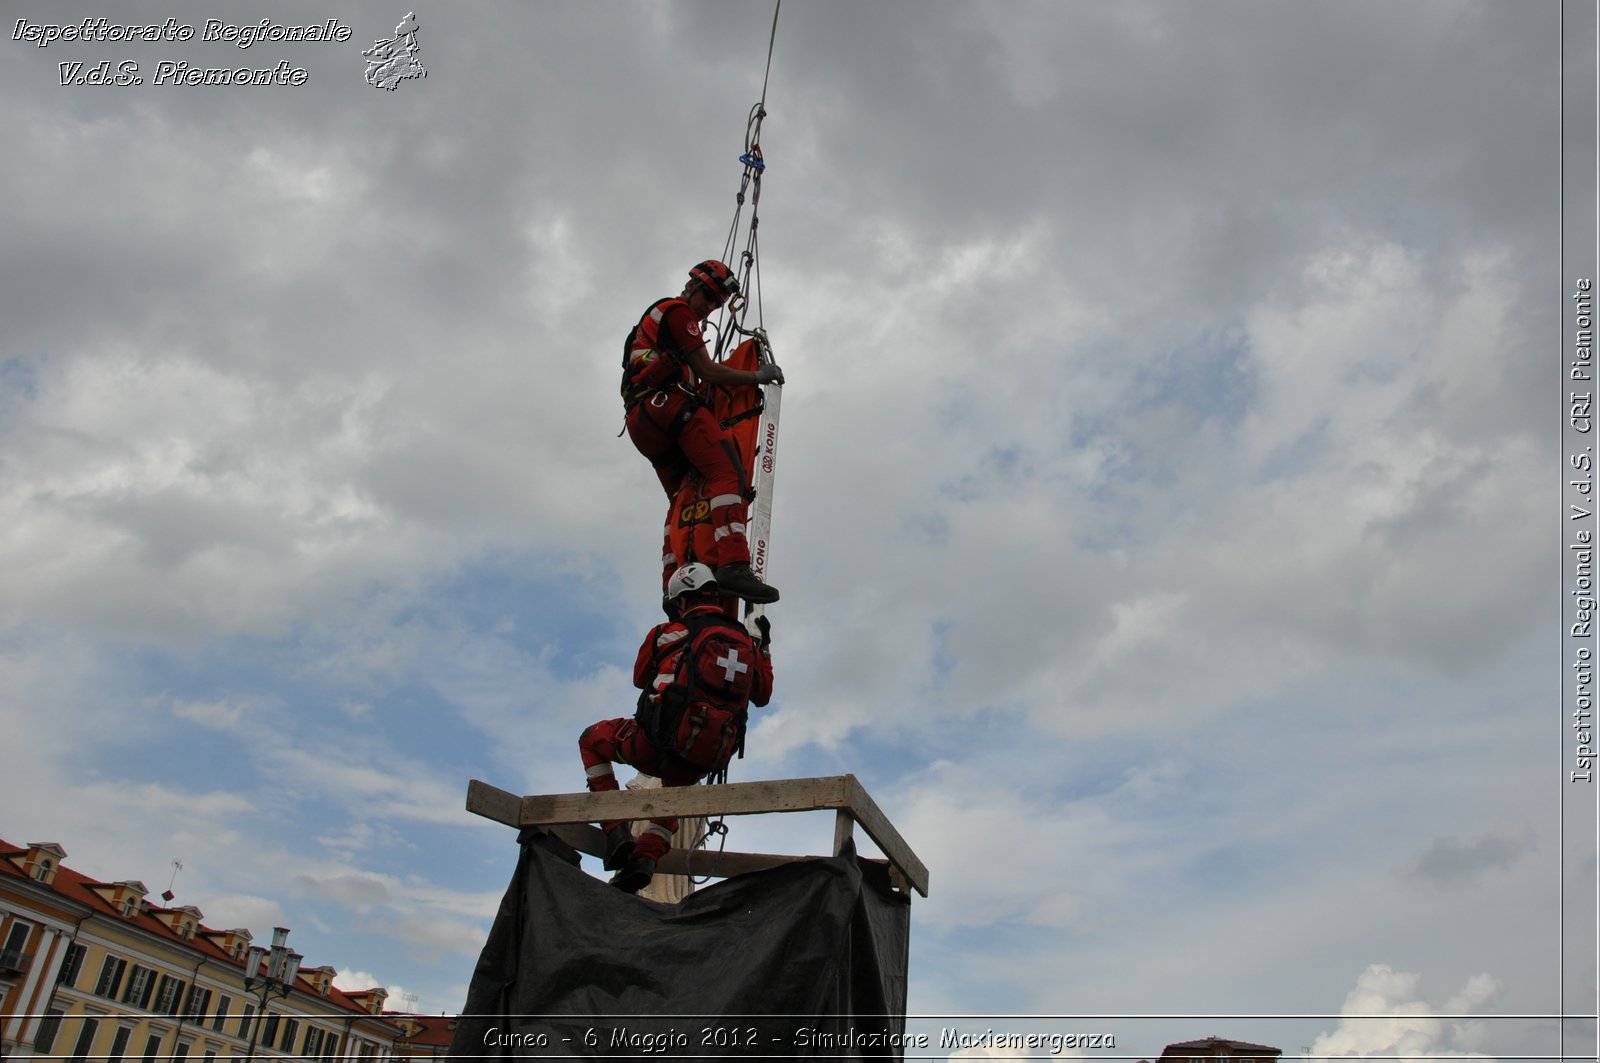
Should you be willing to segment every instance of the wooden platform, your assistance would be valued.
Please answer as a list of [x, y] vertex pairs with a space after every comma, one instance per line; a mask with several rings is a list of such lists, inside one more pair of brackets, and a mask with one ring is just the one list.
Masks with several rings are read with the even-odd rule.
[[[604, 835], [593, 825], [597, 821], [735, 815], [825, 810], [835, 810], [834, 854], [839, 852], [857, 824], [886, 856], [892, 878], [901, 889], [913, 888], [925, 898], [928, 894], [928, 871], [853, 775], [712, 785], [520, 797], [478, 780], [469, 782], [466, 810], [513, 827], [537, 826], [549, 829], [575, 848], [594, 857], [604, 855]], [[701, 851], [691, 853], [675, 849], [658, 863], [659, 871], [669, 874], [724, 877], [816, 857]]]

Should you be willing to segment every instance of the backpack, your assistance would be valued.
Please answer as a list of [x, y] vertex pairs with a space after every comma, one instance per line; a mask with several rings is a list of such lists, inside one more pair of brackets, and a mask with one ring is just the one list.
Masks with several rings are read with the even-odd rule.
[[[622, 375], [620, 390], [625, 406], [629, 408], [655, 391], [669, 387], [683, 378], [683, 370], [678, 360], [660, 347], [660, 327], [668, 305], [682, 300], [674, 297], [660, 300], [653, 304], [629, 333], [623, 344], [621, 365]], [[651, 324], [649, 332], [642, 336], [647, 321]]]
[[658, 750], [675, 756], [707, 774], [723, 770], [741, 745], [758, 654], [744, 628], [724, 617], [692, 617], [684, 622], [690, 634], [670, 646], [657, 662], [658, 675], [670, 671], [674, 678], [658, 691], [649, 688], [640, 694], [635, 720]]

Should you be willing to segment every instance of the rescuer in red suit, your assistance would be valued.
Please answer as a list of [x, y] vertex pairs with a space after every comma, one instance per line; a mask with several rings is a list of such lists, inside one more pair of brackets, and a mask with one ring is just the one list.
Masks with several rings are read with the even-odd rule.
[[707, 558], [722, 592], [762, 604], [778, 601], [778, 591], [754, 575], [746, 532], [746, 485], [748, 477], [730, 437], [708, 408], [702, 389], [709, 385], [783, 384], [781, 368], [768, 363], [753, 371], [733, 368], [713, 360], [706, 348], [701, 326], [712, 313], [740, 291], [738, 282], [724, 262], [708, 260], [694, 267], [681, 295], [656, 301], [632, 330], [624, 347], [622, 389], [626, 412], [626, 430], [634, 445], [652, 464], [670, 503], [690, 469], [697, 471], [706, 483], [714, 541], [714, 556]]
[[[634, 667], [634, 685], [642, 690], [634, 717], [600, 721], [585, 729], [578, 742], [590, 792], [618, 790], [612, 765], [619, 762], [661, 779], [664, 787], [693, 785], [706, 775], [723, 770], [742, 743], [749, 703], [764, 707], [771, 697], [770, 628], [764, 616], [758, 620], [762, 635], [757, 641], [729, 614], [730, 599], [724, 597], [709, 567], [693, 562], [680, 568], [670, 579], [665, 602], [674, 618], [652, 629], [642, 643]], [[669, 851], [677, 819], [654, 819], [636, 840], [625, 822], [601, 822], [606, 835], [605, 869], [617, 872], [610, 883], [632, 894], [645, 886], [653, 876], [657, 861]]]

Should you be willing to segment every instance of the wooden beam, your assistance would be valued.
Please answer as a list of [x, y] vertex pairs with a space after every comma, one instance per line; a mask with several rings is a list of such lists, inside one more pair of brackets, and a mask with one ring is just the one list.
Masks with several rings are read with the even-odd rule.
[[521, 827], [520, 821], [523, 798], [478, 780], [470, 780], [466, 803], [467, 811], [510, 826]]
[[537, 825], [695, 816], [705, 817], [846, 808], [849, 776], [829, 777], [650, 789], [530, 796], [522, 798], [520, 825]]
[[848, 810], [840, 809], [835, 814], [835, 826], [833, 848], [834, 855], [839, 855], [843, 850], [845, 843], [851, 840], [853, 831], [854, 820], [853, 816]]
[[[600, 821], [759, 814], [773, 812], [833, 810], [839, 813], [835, 828], [835, 852], [849, 835], [849, 821], [859, 824], [911, 887], [928, 896], [928, 870], [853, 775], [728, 784], [519, 797], [475, 779], [468, 785], [467, 810], [510, 826], [561, 828], [557, 833], [567, 838], [568, 828]], [[692, 857], [693, 874], [728, 875], [770, 866], [793, 858], [757, 854], [723, 854], [714, 862], [711, 854], [701, 851]], [[686, 873], [664, 860], [659, 869], [676, 875]], [[598, 856], [604, 850], [577, 844], [569, 840], [578, 849]], [[668, 859], [679, 856], [681, 850], [673, 850]], [[588, 838], [581, 830], [575, 837]]]
[[[702, 850], [690, 852], [674, 848], [658, 862], [657, 869], [660, 873], [724, 878], [755, 871], [763, 870], [799, 860], [819, 859], [813, 856], [794, 856]], [[605, 835], [595, 827], [587, 825], [552, 825], [545, 829], [581, 852], [597, 858], [603, 857], [605, 849]]]
[[904, 872], [907, 878], [923, 896], [927, 896], [928, 870], [853, 775], [843, 776], [846, 788], [846, 805], [856, 820], [890, 861]]

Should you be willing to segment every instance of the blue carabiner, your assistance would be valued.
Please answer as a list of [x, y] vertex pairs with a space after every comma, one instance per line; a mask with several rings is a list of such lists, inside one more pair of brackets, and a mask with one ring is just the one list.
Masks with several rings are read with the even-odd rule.
[[763, 172], [765, 167], [764, 161], [760, 155], [755, 153], [746, 153], [740, 156], [739, 161], [746, 166], [752, 167], [758, 172]]

